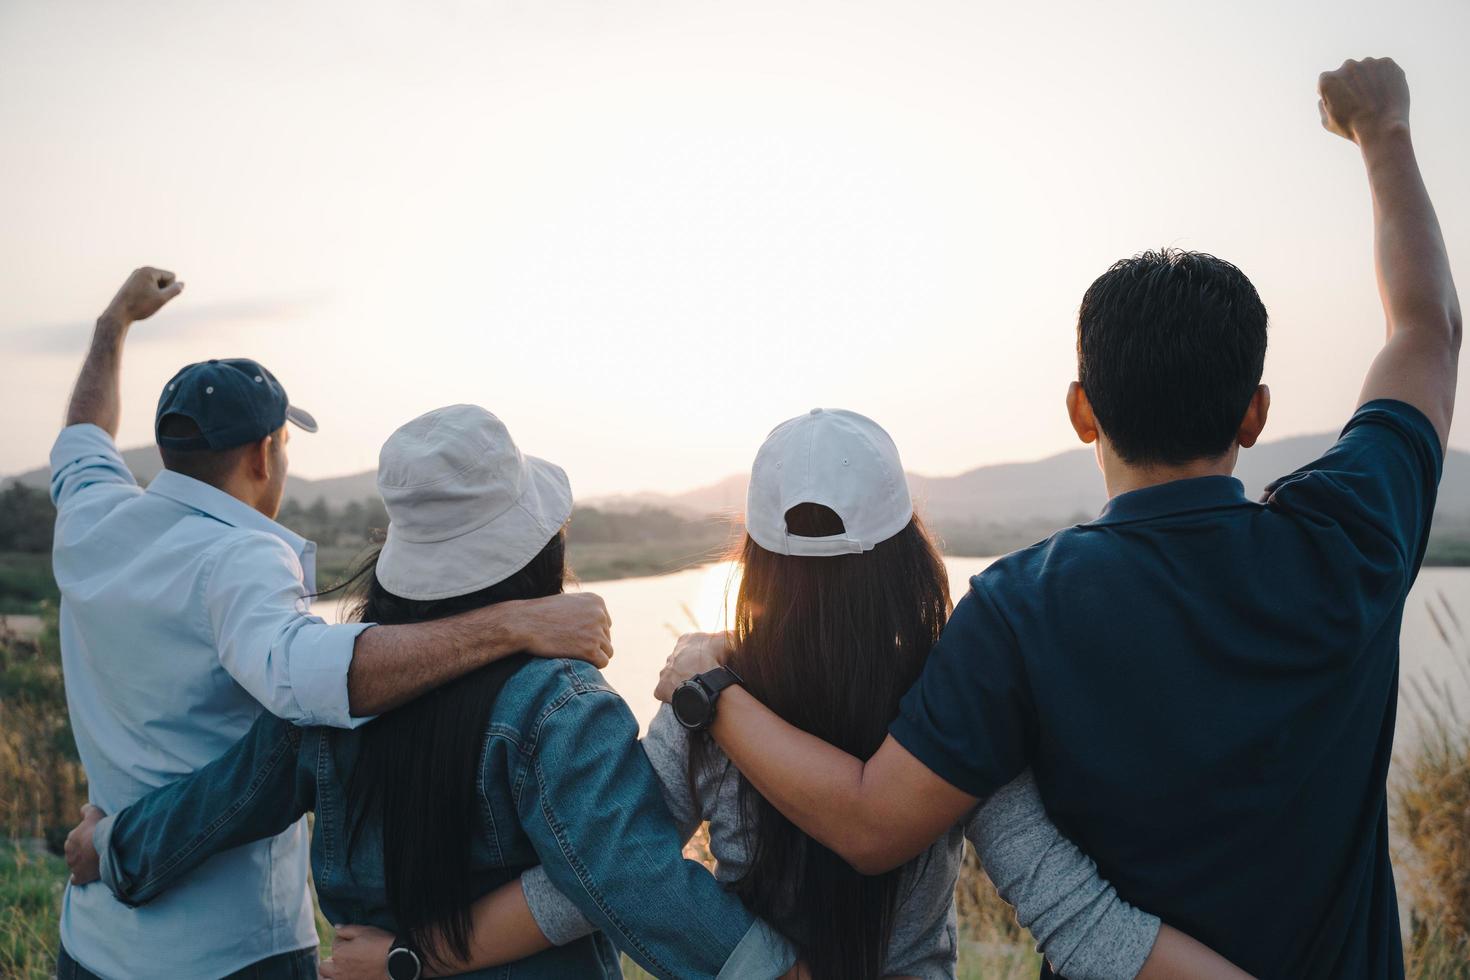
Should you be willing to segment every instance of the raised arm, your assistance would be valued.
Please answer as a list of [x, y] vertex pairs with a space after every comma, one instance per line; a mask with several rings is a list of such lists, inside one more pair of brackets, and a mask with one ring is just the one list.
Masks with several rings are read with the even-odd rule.
[[1367, 171], [1374, 209], [1376, 274], [1387, 323], [1387, 342], [1366, 376], [1359, 403], [1391, 398], [1415, 406], [1429, 419], [1445, 447], [1453, 415], [1462, 318], [1443, 237], [1415, 156], [1409, 130], [1409, 90], [1403, 71], [1390, 59], [1350, 60], [1319, 77], [1320, 109], [1323, 127], [1359, 145]]
[[97, 320], [90, 348], [82, 367], [67, 410], [66, 426], [93, 423], [115, 438], [119, 427], [121, 411], [120, 382], [122, 348], [131, 323], [150, 317], [181, 292], [184, 285], [171, 272], [143, 266], [132, 273]]

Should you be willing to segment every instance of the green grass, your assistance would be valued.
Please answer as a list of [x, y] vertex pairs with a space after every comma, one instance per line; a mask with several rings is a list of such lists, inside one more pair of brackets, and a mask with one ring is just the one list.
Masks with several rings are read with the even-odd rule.
[[59, 601], [59, 592], [51, 573], [51, 558], [50, 553], [0, 552], [0, 614], [35, 613], [43, 601]]
[[14, 842], [0, 843], [0, 976], [17, 980], [40, 980], [52, 977], [59, 940], [58, 935], [61, 896], [66, 872], [64, 863], [53, 855], [38, 852]]

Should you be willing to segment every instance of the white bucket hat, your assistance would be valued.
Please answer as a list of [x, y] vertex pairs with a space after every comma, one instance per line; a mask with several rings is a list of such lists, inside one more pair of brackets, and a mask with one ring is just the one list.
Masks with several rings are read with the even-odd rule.
[[424, 414], [396, 430], [381, 448], [377, 484], [391, 522], [375, 571], [380, 584], [395, 595], [414, 600], [432, 600], [473, 593], [510, 577], [539, 553], [572, 515], [572, 494], [567, 476], [559, 466], [522, 454], [499, 418], [477, 406], [455, 405]]
[[[772, 431], [757, 453], [748, 488], [745, 529], [760, 547], [779, 554], [818, 557], [865, 552], [904, 529], [913, 518], [913, 506], [897, 447], [876, 421], [847, 410], [814, 408], [809, 413], [784, 422]], [[846, 529], [840, 534], [816, 538], [789, 534], [785, 516], [790, 509], [805, 502], [833, 509]]]

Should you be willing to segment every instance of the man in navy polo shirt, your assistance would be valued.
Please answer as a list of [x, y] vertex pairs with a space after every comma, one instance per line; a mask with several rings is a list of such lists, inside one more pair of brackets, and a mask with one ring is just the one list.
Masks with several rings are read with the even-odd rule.
[[[1240, 448], [1254, 444], [1266, 421], [1270, 393], [1260, 383], [1266, 345], [1266, 311], [1243, 272], [1213, 256], [1170, 251], [1140, 255], [1113, 265], [1085, 294], [1078, 320], [1078, 379], [1067, 394], [1070, 417], [1082, 441], [1095, 444], [1111, 500], [1098, 518], [1003, 559], [975, 577], [878, 753], [865, 763], [787, 725], [736, 685], [720, 696], [711, 732], [745, 776], [791, 820], [865, 872], [881, 872], [913, 857], [975, 804], [1031, 765], [1054, 821], [1093, 857], [1121, 894], [1261, 977], [1402, 977], [1404, 966], [1388, 846], [1385, 784], [1394, 733], [1400, 616], [1424, 552], [1454, 400], [1461, 317], [1442, 238], [1409, 141], [1407, 82], [1393, 61], [1368, 59], [1320, 78], [1322, 124], [1360, 146], [1373, 195], [1378, 279], [1387, 320], [1387, 342], [1368, 372], [1357, 410], [1328, 454], [1273, 483], [1262, 502], [1249, 501], [1232, 473]], [[713, 665], [716, 642], [689, 638], [671, 661], [660, 689]]]

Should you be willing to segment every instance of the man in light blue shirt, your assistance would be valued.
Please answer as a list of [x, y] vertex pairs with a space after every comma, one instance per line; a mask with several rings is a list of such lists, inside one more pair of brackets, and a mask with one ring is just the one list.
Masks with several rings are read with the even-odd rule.
[[[486, 663], [517, 652], [584, 659], [601, 668], [612, 654], [607, 613], [599, 597], [584, 593], [499, 605], [435, 622], [401, 626], [329, 625], [308, 613], [307, 596], [315, 590], [314, 545], [273, 521], [285, 487], [287, 420], [315, 432], [315, 420], [290, 404], [273, 374], [244, 359], [190, 365], [168, 382], [154, 423], [166, 469], [143, 491], [116, 450], [121, 350], [131, 323], [151, 316], [183, 289], [172, 273], [146, 268], [135, 271], [102, 315], [51, 457], [52, 495], [58, 510], [53, 561], [61, 596], [61, 649], [70, 717], [94, 806], [111, 813], [213, 760], [248, 731], [263, 709], [299, 724], [351, 727]], [[317, 940], [307, 886], [308, 836], [303, 821], [274, 838], [228, 851], [202, 864], [181, 886], [147, 907], [128, 908], [99, 885], [68, 887], [62, 911], [59, 977], [224, 977], [248, 970], [251, 977], [314, 977]]]

